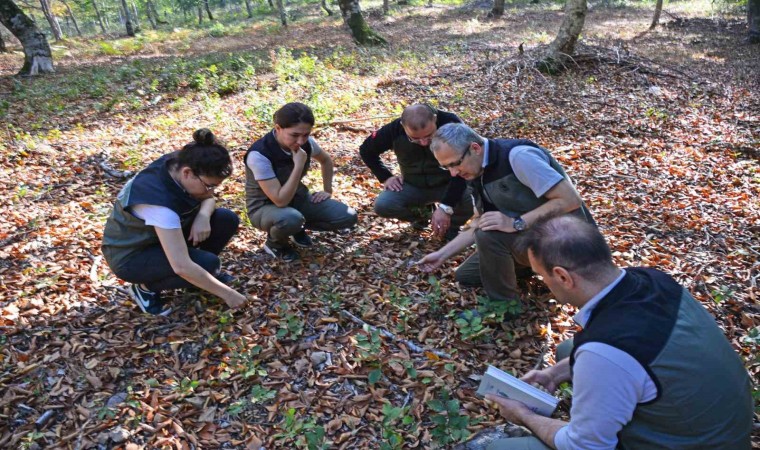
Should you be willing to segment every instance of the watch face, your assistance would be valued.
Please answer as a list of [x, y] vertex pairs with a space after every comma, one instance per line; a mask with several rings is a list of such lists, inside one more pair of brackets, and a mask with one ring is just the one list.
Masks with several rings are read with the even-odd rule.
[[521, 218], [520, 219], [519, 217], [514, 220], [513, 224], [513, 228], [518, 231], [523, 231], [526, 227], [525, 221]]

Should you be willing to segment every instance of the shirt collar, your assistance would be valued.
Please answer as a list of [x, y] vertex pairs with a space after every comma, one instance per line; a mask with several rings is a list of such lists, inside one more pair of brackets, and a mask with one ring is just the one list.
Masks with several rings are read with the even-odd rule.
[[484, 139], [483, 152], [483, 160], [482, 167], [486, 167], [489, 163], [489, 143], [488, 139]]
[[588, 321], [593, 310], [597, 305], [614, 287], [618, 285], [625, 275], [625, 270], [620, 268], [621, 272], [620, 275], [612, 282], [600, 291], [587, 302], [575, 315], [572, 319], [580, 326], [585, 328]]

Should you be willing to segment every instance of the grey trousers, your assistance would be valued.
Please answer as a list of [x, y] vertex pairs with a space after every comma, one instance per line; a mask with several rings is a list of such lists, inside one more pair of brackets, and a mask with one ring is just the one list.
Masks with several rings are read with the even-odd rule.
[[312, 203], [309, 196], [294, 199], [290, 206], [281, 208], [273, 204], [265, 205], [249, 215], [252, 225], [260, 230], [268, 232], [270, 243], [276, 246], [286, 246], [290, 237], [305, 228], [318, 231], [331, 231], [353, 227], [357, 222], [357, 214], [354, 209], [338, 201], [331, 198], [318, 203]]
[[520, 233], [506, 233], [498, 231], [484, 231], [479, 229], [475, 231], [476, 251], [457, 270], [454, 278], [464, 286], [483, 287], [489, 299], [493, 301], [499, 301], [520, 300], [520, 294], [517, 288], [517, 277], [514, 269], [530, 266], [526, 252], [520, 251], [515, 247]]
[[[397, 192], [386, 190], [380, 193], [376, 199], [374, 207], [375, 212], [381, 217], [388, 218], [394, 218], [404, 221], [411, 222], [421, 219], [418, 213], [413, 210], [414, 207], [423, 207], [430, 204], [441, 201], [446, 190], [446, 185], [435, 188], [419, 188], [404, 182], [402, 190]], [[463, 194], [456, 205], [450, 205], [454, 210], [451, 220], [451, 227], [460, 228], [473, 215], [474, 209], [470, 195], [469, 187]]]

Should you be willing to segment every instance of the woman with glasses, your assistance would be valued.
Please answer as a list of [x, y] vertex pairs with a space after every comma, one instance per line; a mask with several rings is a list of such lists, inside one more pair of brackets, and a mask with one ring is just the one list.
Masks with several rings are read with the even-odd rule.
[[161, 295], [162, 291], [195, 286], [222, 298], [230, 308], [237, 308], [243, 305], [247, 297], [224, 284], [233, 280], [231, 276], [221, 271], [220, 253], [238, 229], [239, 217], [229, 209], [217, 208], [213, 192], [232, 172], [232, 163], [227, 149], [216, 140], [212, 132], [207, 129], [194, 131], [193, 141], [178, 151], [162, 156], [140, 172], [125, 185], [119, 194], [105, 226], [102, 249], [106, 261], [117, 277], [131, 284], [127, 291], [143, 312], [164, 316], [171, 312]]
[[[245, 156], [246, 172], [246, 199], [248, 216], [253, 226], [269, 234], [263, 249], [274, 257], [289, 262], [297, 260], [300, 256], [290, 243], [303, 248], [312, 247], [312, 241], [305, 229], [331, 231], [353, 227], [357, 221], [356, 211], [346, 205], [331, 198], [334, 167], [330, 155], [320, 147], [310, 135], [315, 122], [314, 115], [309, 107], [301, 103], [288, 103], [274, 113], [274, 129], [258, 140], [250, 147]], [[311, 159], [320, 163], [323, 189], [311, 194], [301, 180], [309, 171]]]

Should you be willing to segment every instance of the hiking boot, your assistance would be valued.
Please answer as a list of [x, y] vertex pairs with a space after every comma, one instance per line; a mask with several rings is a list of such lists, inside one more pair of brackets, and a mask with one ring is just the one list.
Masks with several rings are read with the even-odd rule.
[[149, 314], [162, 316], [166, 316], [172, 312], [171, 308], [167, 307], [159, 293], [154, 292], [144, 289], [137, 284], [133, 284], [127, 289], [128, 293], [132, 299], [143, 312]]
[[297, 233], [291, 236], [290, 235], [290, 239], [297, 247], [305, 248], [312, 247], [313, 243], [311, 237], [307, 234], [305, 230], [302, 230]]
[[276, 258], [281, 259], [286, 262], [291, 262], [299, 260], [300, 256], [296, 250], [288, 244], [282, 245], [276, 244], [269, 240], [268, 239], [263, 248], [267, 253]]

